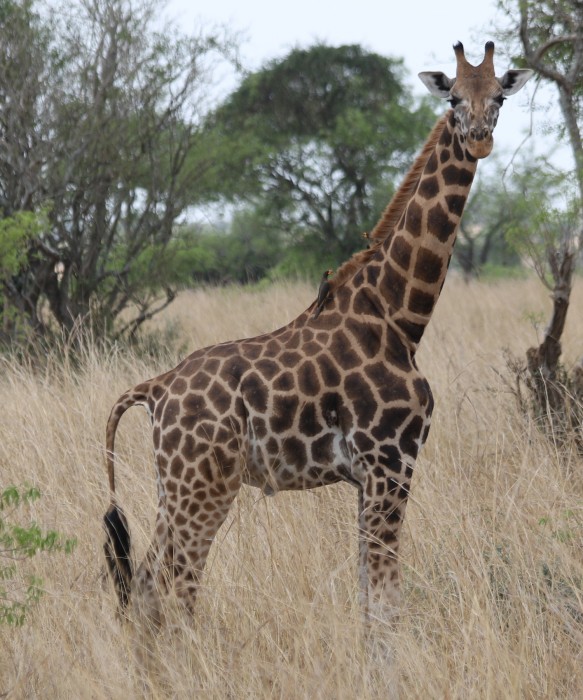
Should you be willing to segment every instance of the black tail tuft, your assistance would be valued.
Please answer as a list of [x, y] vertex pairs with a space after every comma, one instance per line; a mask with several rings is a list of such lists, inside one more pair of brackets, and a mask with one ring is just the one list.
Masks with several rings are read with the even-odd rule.
[[123, 512], [118, 506], [112, 505], [104, 517], [104, 521], [106, 532], [106, 541], [104, 545], [104, 550], [107, 563], [120, 603], [120, 608], [123, 613], [129, 603], [130, 586], [133, 575], [132, 565], [130, 557], [130, 535], [127, 521]]

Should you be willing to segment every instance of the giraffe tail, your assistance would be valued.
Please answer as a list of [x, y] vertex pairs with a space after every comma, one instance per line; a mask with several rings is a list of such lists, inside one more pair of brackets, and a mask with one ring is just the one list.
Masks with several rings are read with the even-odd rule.
[[104, 523], [106, 534], [104, 549], [107, 566], [119, 600], [120, 612], [124, 612], [129, 602], [131, 581], [133, 577], [133, 568], [130, 554], [131, 546], [130, 532], [125, 514], [116, 501], [115, 494], [115, 480], [114, 453], [115, 437], [119, 421], [127, 409], [135, 405], [147, 403], [148, 394], [134, 389], [123, 394], [113, 407], [108, 420], [106, 431], [106, 459], [111, 498], [111, 504], [104, 518]]
[[129, 602], [131, 581], [133, 577], [133, 568], [130, 553], [131, 543], [129, 529], [125, 515], [119, 506], [112, 504], [103, 518], [106, 532], [106, 540], [104, 544], [104, 551], [108, 569], [111, 577], [119, 600], [120, 612], [124, 612]]

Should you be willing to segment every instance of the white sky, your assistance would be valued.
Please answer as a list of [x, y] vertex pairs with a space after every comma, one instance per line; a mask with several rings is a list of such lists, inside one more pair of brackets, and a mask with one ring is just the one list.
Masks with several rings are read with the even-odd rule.
[[[403, 57], [409, 75], [409, 83], [415, 94], [422, 95], [425, 89], [416, 74], [423, 70], [441, 70], [451, 76], [456, 72], [452, 45], [459, 40], [463, 42], [469, 61], [476, 64], [482, 60], [484, 43], [493, 38], [492, 28], [498, 16], [494, 3], [475, 0], [360, 0], [329, 2], [325, 0], [296, 0], [284, 3], [271, 0], [208, 0], [204, 4], [190, 0], [169, 0], [163, 14], [175, 20], [184, 32], [199, 31], [202, 25], [226, 24], [231, 30], [242, 34], [241, 54], [244, 66], [251, 70], [259, 68], [268, 60], [282, 57], [295, 47], [307, 47], [318, 41], [333, 45], [357, 43], [369, 50], [391, 57]], [[557, 149], [553, 141], [545, 132], [545, 123], [560, 118], [557, 111], [553, 114], [546, 113], [542, 106], [557, 102], [554, 88], [546, 87], [543, 100], [537, 97], [538, 110], [533, 113], [528, 104], [536, 86], [532, 79], [522, 91], [505, 102], [495, 134], [495, 152], [501, 159], [503, 166], [510, 162], [514, 151], [519, 147], [532, 128], [533, 136], [521, 146], [527, 152], [533, 149], [538, 153], [554, 153], [554, 163], [566, 168], [572, 167], [568, 149]], [[497, 52], [494, 58], [498, 76], [507, 71], [506, 59]]]

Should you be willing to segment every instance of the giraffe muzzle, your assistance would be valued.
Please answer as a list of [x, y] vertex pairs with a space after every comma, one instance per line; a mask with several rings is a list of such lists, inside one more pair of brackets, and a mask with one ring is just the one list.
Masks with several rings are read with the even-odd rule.
[[486, 127], [471, 127], [468, 133], [467, 144], [468, 149], [471, 155], [478, 159], [486, 157], [491, 153], [493, 146], [493, 138], [491, 130]]

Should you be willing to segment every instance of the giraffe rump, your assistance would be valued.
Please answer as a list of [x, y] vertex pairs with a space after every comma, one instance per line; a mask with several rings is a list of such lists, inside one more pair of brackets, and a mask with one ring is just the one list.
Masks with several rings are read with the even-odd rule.
[[121, 613], [126, 609], [129, 601], [131, 581], [133, 577], [133, 569], [130, 554], [131, 545], [129, 529], [125, 515], [119, 506], [112, 504], [104, 517], [104, 522], [106, 533], [106, 540], [104, 544], [104, 549], [107, 565], [119, 600]]

